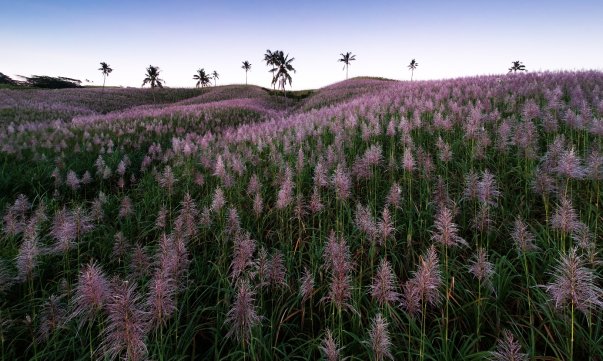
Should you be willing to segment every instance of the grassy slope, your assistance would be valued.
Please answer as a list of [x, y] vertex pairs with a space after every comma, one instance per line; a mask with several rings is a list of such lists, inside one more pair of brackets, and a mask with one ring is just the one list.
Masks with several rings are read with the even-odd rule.
[[[353, 220], [355, 202], [341, 205], [329, 190], [322, 193], [326, 209], [320, 216], [295, 217], [292, 207], [282, 210], [273, 209], [280, 184], [278, 164], [257, 149], [257, 162], [250, 165], [245, 176], [235, 178], [235, 186], [226, 190], [227, 204], [239, 210], [242, 227], [271, 252], [278, 249], [284, 252], [290, 289], [258, 290], [256, 303], [263, 318], [261, 327], [255, 328], [253, 342], [246, 346], [225, 338], [224, 318], [236, 291], [226, 280], [232, 238], [228, 234], [227, 210], [215, 215], [211, 227], [200, 226], [200, 233], [190, 244], [192, 263], [187, 290], [178, 295], [178, 312], [160, 334], [152, 333], [147, 340], [153, 359], [159, 354], [185, 358], [194, 352], [207, 358], [242, 359], [243, 349], [250, 348], [259, 359], [316, 358], [324, 326], [332, 327], [346, 355], [369, 359], [369, 344], [364, 345], [371, 317], [380, 310], [366, 295], [366, 289], [376, 268], [380, 253], [388, 256], [402, 283], [414, 272], [431, 235], [435, 178], [416, 178], [401, 170], [390, 172], [385, 165], [375, 168], [376, 175], [367, 182], [355, 182], [354, 201], [372, 206], [375, 217], [381, 216], [381, 203], [393, 181], [400, 182], [403, 193], [402, 207], [393, 211], [397, 237], [385, 251], [362, 247], [366, 240], [356, 230]], [[458, 199], [462, 193], [464, 175], [473, 170], [489, 169], [496, 174], [503, 196], [494, 214], [497, 229], [492, 233], [470, 232], [477, 204], [463, 199], [458, 219], [462, 234], [472, 246], [451, 251], [450, 269], [456, 283], [450, 308], [451, 348], [447, 359], [468, 355], [479, 360], [481, 352], [493, 348], [497, 332], [504, 327], [511, 327], [521, 340], [523, 348], [529, 347], [530, 331], [544, 325], [547, 333], [537, 334], [537, 351], [542, 354], [564, 356], [569, 324], [563, 317], [549, 312], [543, 290], [535, 285], [549, 281], [546, 273], [556, 261], [557, 249], [548, 242], [558, 242], [558, 235], [547, 229], [542, 202], [550, 202], [528, 190], [536, 162], [514, 153], [499, 152], [493, 147], [488, 148], [484, 160], [473, 159], [474, 144], [463, 140], [461, 128], [449, 132], [414, 129], [412, 135], [416, 144], [436, 154], [435, 146], [438, 134], [453, 147], [454, 161], [449, 164], [436, 159], [434, 173], [445, 176], [453, 198]], [[185, 192], [190, 192], [199, 206], [210, 205], [214, 190], [222, 183], [195, 162], [183, 158], [171, 161], [178, 181], [174, 194], [167, 195], [150, 172], [139, 174], [139, 181], [122, 191], [115, 186], [117, 176], [74, 193], [63, 186], [58, 197], [51, 197], [52, 179], [48, 177], [55, 165], [50, 161], [31, 167], [21, 160], [19, 169], [0, 169], [6, 189], [7, 200], [13, 201], [17, 193], [38, 195], [48, 201], [51, 213], [66, 204], [70, 207], [92, 198], [102, 189], [110, 198], [105, 206], [106, 218], [80, 242], [75, 263], [75, 250], [70, 253], [71, 260], [45, 257], [36, 277], [34, 294], [30, 294], [27, 283], [14, 287], [7, 304], [19, 304], [0, 316], [19, 317], [33, 313], [36, 324], [40, 322], [41, 304], [49, 295], [60, 291], [60, 275], [64, 276], [73, 288], [80, 267], [90, 255], [114, 275], [128, 275], [130, 263], [111, 257], [112, 237], [118, 231], [123, 232], [129, 242], [143, 244], [148, 252], [155, 249], [159, 234], [154, 225], [156, 213], [166, 203], [175, 218]], [[352, 99], [391, 82], [372, 78], [356, 78], [314, 91], [290, 92], [286, 100], [267, 89], [251, 86], [223, 86], [198, 90], [191, 96], [172, 88], [159, 91], [165, 104], [182, 103], [194, 104], [249, 97], [256, 97], [290, 109], [313, 109]], [[337, 314], [325, 303], [317, 300], [327, 293], [328, 278], [320, 266], [322, 248], [332, 227], [342, 230], [354, 251], [357, 267], [354, 272], [354, 305], [360, 313]], [[413, 353], [426, 341], [428, 359], [442, 359], [444, 313], [442, 308], [429, 311], [425, 338], [416, 322], [395, 308], [385, 310], [390, 321], [396, 359], [406, 359], [406, 343], [413, 345]], [[6, 349], [8, 358], [27, 348], [27, 354], [69, 359], [88, 348], [88, 334], [91, 345], [100, 343], [96, 329], [82, 329], [78, 334], [71, 325], [64, 333], [56, 332], [50, 341], [32, 348], [27, 328], [15, 318], [16, 341], [7, 340]], [[407, 146], [399, 137], [372, 136], [367, 142], [359, 132], [341, 142], [342, 152], [350, 164], [372, 144], [382, 144], [386, 158], [395, 155], [398, 163]], [[493, 280], [497, 295], [479, 286], [466, 270], [475, 244], [491, 244], [489, 251], [496, 270]], [[537, 235], [536, 244], [547, 252], [518, 258], [507, 235], [516, 214], [524, 215]], [[583, 219], [600, 218], [600, 211], [584, 199], [595, 194], [594, 183], [571, 181], [570, 186]], [[256, 220], [251, 210], [252, 199], [245, 193], [249, 175], [254, 172], [260, 175], [268, 211]], [[308, 264], [316, 276], [318, 290], [313, 299], [301, 306], [295, 296], [303, 265]], [[600, 349], [601, 321], [595, 321], [591, 337], [582, 316], [577, 339], [579, 355], [585, 355], [590, 347]], [[92, 167], [97, 154], [77, 155], [68, 151], [57, 162], [63, 174], [70, 168], [80, 174]], [[135, 173], [148, 144], [137, 151], [127, 150], [103, 155], [107, 164], [114, 170], [125, 153], [131, 158]], [[309, 163], [296, 172], [295, 191], [306, 196], [311, 194], [313, 167]], [[130, 218], [118, 219], [118, 207], [124, 195], [129, 195], [135, 203], [136, 214]], [[122, 109], [119, 91], [107, 90], [106, 109]], [[7, 246], [0, 253], [1, 258], [13, 258], [18, 244], [14, 238], [5, 238]], [[297, 147], [290, 152], [273, 151], [293, 166]], [[324, 148], [336, 142], [336, 135], [326, 132], [320, 136]], [[562, 128], [567, 137], [591, 141], [587, 135]], [[193, 174], [206, 171], [205, 186], [193, 184]], [[407, 114], [384, 113], [382, 126]], [[135, 91], [142, 104], [149, 104], [149, 91]], [[315, 137], [302, 144], [304, 150], [317, 151]], [[538, 270], [524, 280], [524, 263]], [[524, 292], [530, 290], [537, 309], [529, 306]], [[172, 132], [157, 141], [169, 147]], [[537, 316], [536, 325], [527, 324], [533, 308]], [[136, 139], [135, 135], [124, 134], [117, 142]], [[346, 88], [344, 95], [337, 95], [332, 88]], [[48, 221], [42, 233], [48, 243]], [[551, 143], [552, 135], [540, 139]], [[166, 164], [157, 162], [159, 172]], [[38, 177], [29, 186], [29, 177]]]

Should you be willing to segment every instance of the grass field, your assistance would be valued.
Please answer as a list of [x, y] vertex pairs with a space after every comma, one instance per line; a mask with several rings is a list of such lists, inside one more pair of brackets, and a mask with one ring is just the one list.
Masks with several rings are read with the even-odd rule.
[[464, 78], [438, 81], [402, 82], [371, 78], [357, 78], [312, 91], [289, 93], [286, 98], [271, 90], [252, 86], [225, 86], [202, 89], [100, 89], [34, 90], [0, 89], [0, 344], [2, 360], [306, 360], [317, 359], [340, 360], [602, 360], [603, 348], [601, 236], [603, 228], [600, 188], [603, 177], [603, 72], [562, 72]]

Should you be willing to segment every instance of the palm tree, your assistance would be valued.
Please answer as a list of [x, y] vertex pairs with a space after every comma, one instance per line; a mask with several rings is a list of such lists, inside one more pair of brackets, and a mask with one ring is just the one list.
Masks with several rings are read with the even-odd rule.
[[143, 82], [142, 86], [146, 85], [148, 83], [150, 84], [151, 88], [160, 87], [158, 88], [163, 88], [163, 84], [164, 80], [159, 78], [159, 75], [160, 71], [159, 67], [150, 65], [146, 70], [147, 71], [146, 76]]
[[211, 77], [206, 73], [204, 69], [198, 69], [196, 74], [193, 77], [194, 80], [197, 80], [196, 87], [200, 87], [198, 86], [204, 87], [208, 86], [211, 82]]
[[103, 92], [104, 94], [104, 90], [106, 78], [113, 70], [106, 62], [100, 62], [101, 68], [97, 69], [101, 71], [104, 79], [103, 80]]
[[282, 88], [284, 96], [286, 96], [285, 87], [287, 80], [291, 87], [292, 79], [290, 73], [291, 71], [296, 72], [295, 68], [290, 64], [295, 58], [288, 59], [290, 54], [284, 55], [283, 51], [277, 51], [276, 53], [277, 55], [275, 61], [274, 68], [270, 70], [273, 74], [273, 80], [272, 82], [274, 86], [278, 79], [279, 83], [279, 88]]
[[414, 71], [418, 66], [419, 65], [418, 62], [414, 61], [416, 60], [414, 59], [413, 58], [408, 66], [408, 67], [411, 71], [411, 82], [413, 79]]
[[[149, 83], [153, 91], [156, 87], [163, 88], [163, 84], [164, 80], [159, 78], [160, 69], [156, 66], [149, 65], [149, 67], [145, 70], [147, 71], [146, 76], [142, 83], [143, 88], [145, 84]], [[155, 102], [156, 101], [155, 97], [155, 93], [154, 91], [152, 92], [153, 96], [153, 101]]]
[[348, 69], [351, 61], [352, 61], [356, 60], [354, 54], [353, 56], [351, 52], [347, 52], [346, 54], [341, 53], [342, 58], [337, 61], [345, 63], [344, 64], [344, 68], [346, 71], [346, 81], [348, 78]]
[[272, 69], [268, 71], [273, 73], [273, 76], [272, 83], [274, 89], [276, 83], [275, 80], [274, 73], [274, 69], [277, 64], [278, 60], [279, 51], [278, 50], [273, 52], [270, 50], [266, 50], [266, 52], [264, 56], [264, 62], [265, 60], [267, 66], [272, 66]]
[[242, 69], [244, 69], [246, 73], [246, 86], [247, 84], [247, 74], [248, 72], [251, 68], [251, 63], [250, 63], [247, 61], [243, 61], [242, 64]]
[[217, 71], [214, 70], [212, 74], [212, 78], [214, 79], [214, 86], [216, 86], [216, 80], [219, 79], [219, 73], [218, 75]]
[[509, 68], [509, 73], [513, 72], [515, 73], [518, 71], [527, 71], [524, 64], [520, 61], [513, 61], [512, 64], [513, 64], [511, 68]]

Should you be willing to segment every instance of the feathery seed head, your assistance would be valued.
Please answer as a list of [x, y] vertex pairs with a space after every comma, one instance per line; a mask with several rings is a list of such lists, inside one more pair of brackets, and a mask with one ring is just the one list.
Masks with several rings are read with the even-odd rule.
[[498, 340], [496, 351], [490, 352], [490, 361], [528, 361], [528, 355], [521, 353], [521, 346], [518, 341], [515, 340], [513, 335], [509, 330], [504, 330], [502, 338]]
[[239, 283], [231, 309], [227, 312], [225, 323], [230, 327], [225, 337], [230, 337], [234, 335], [237, 340], [247, 342], [251, 336], [252, 328], [261, 322], [261, 316], [258, 315], [254, 305], [255, 299], [255, 293], [247, 280], [244, 280]]
[[386, 358], [393, 359], [393, 357], [390, 350], [392, 345], [388, 330], [388, 323], [379, 312], [373, 320], [369, 334], [370, 342], [373, 352], [377, 361], [381, 361]]

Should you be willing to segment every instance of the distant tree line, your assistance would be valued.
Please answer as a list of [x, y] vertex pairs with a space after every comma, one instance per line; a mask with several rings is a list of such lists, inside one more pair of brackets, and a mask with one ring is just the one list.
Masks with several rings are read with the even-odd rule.
[[[264, 56], [264, 60], [270, 68], [269, 72], [272, 73], [272, 80], [271, 84], [276, 91], [277, 86], [286, 96], [285, 88], [287, 81], [291, 87], [292, 81], [291, 73], [297, 72], [292, 65], [294, 58], [280, 50], [273, 51], [267, 50]], [[51, 89], [66, 88], [74, 88], [81, 87], [81, 80], [61, 76], [55, 77], [39, 75], [33, 75], [29, 77], [18, 76], [24, 80], [15, 80], [0, 72], [0, 85], [4, 85]], [[214, 70], [210, 75], [201, 67], [193, 77], [197, 82], [195, 87], [206, 87], [211, 85], [212, 79], [215, 87], [219, 78], [218, 72]], [[159, 67], [150, 65], [146, 70], [145, 76], [142, 86], [148, 84], [153, 88], [157, 87], [162, 88], [165, 81], [159, 78], [160, 71]], [[352, 61], [356, 60], [356, 56], [350, 52], [341, 53], [341, 58], [337, 61], [343, 63], [346, 74], [346, 80], [348, 77], [348, 70]], [[103, 76], [103, 93], [106, 79], [113, 70], [106, 62], [101, 62], [99, 70]], [[509, 73], [528, 71], [522, 62], [517, 60], [512, 62], [512, 67], [508, 68]], [[411, 72], [411, 82], [413, 79], [414, 72], [418, 67], [418, 63], [414, 58], [407, 67]], [[241, 68], [245, 70], [246, 82], [247, 85], [247, 74], [251, 69], [251, 63], [245, 60]]]
[[0, 72], [0, 84], [3, 84], [24, 87], [43, 88], [49, 89], [70, 88], [81, 87], [81, 82], [80, 80], [62, 76], [56, 77], [40, 75], [33, 75], [29, 77], [23, 76], [18, 76], [24, 80], [15, 80]]
[[0, 84], [15, 85], [17, 85], [17, 82], [6, 75], [2, 73], [0, 73]]

